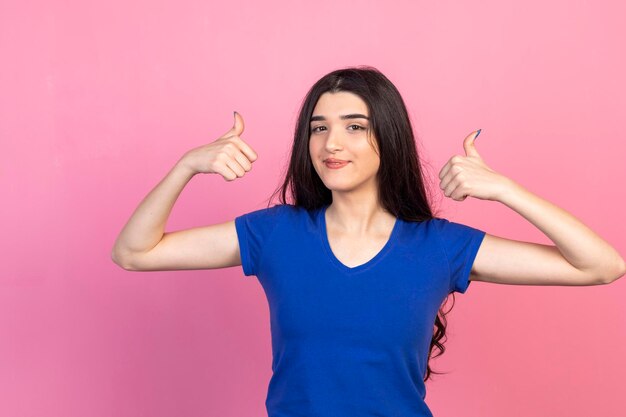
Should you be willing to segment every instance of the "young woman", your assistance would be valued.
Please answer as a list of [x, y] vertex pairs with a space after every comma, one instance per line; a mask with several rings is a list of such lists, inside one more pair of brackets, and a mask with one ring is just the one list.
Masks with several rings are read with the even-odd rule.
[[[258, 155], [242, 138], [244, 120], [236, 112], [234, 127], [212, 143], [188, 151], [148, 196], [143, 200], [117, 238], [111, 257], [126, 270], [214, 269], [241, 265], [245, 276], [256, 275], [269, 301], [273, 357], [266, 407], [269, 416], [432, 416], [425, 402], [425, 382], [432, 372], [428, 364], [435, 347], [442, 353], [446, 321], [442, 307], [450, 294], [465, 292], [471, 281], [518, 285], [595, 285], [611, 283], [625, 273], [625, 261], [608, 243], [566, 211], [541, 198], [486, 165], [474, 143], [480, 131], [470, 133], [463, 142], [465, 155], [454, 155], [439, 172], [440, 186], [446, 196], [459, 202], [469, 197], [500, 202], [520, 214], [548, 236], [555, 245], [516, 241], [488, 234], [482, 230], [433, 216], [407, 111], [397, 88], [381, 73], [371, 66], [340, 69], [323, 76], [309, 91], [300, 110], [287, 174], [281, 189], [281, 204], [244, 214], [228, 222], [164, 234], [165, 223], [181, 190], [196, 173], [217, 173], [229, 182], [246, 175]], [[287, 204], [287, 191], [293, 200]]]

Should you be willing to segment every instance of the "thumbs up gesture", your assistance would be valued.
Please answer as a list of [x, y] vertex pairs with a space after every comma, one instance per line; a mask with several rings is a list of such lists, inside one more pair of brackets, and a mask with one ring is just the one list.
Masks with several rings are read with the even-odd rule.
[[189, 168], [194, 174], [199, 173], [217, 173], [223, 176], [226, 181], [231, 181], [244, 176], [246, 172], [250, 171], [252, 164], [257, 158], [256, 152], [245, 142], [240, 137], [244, 130], [244, 124], [242, 116], [238, 113], [234, 112], [234, 126], [216, 140], [208, 144], [193, 149], [189, 151], [181, 158], [179, 162]]
[[439, 174], [440, 182], [440, 188], [444, 191], [444, 195], [457, 201], [463, 201], [469, 196], [480, 199], [489, 200], [500, 200], [502, 193], [504, 193], [511, 180], [488, 167], [480, 155], [476, 147], [474, 142], [481, 130], [470, 133], [464, 140], [463, 145], [466, 156], [456, 155], [452, 156], [442, 168]]

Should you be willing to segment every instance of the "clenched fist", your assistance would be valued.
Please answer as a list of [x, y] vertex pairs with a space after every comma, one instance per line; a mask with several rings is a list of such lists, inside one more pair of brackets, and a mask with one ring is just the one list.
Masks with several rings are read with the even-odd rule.
[[216, 173], [222, 175], [226, 181], [231, 181], [244, 176], [246, 172], [251, 170], [252, 164], [257, 158], [256, 152], [246, 143], [240, 137], [244, 129], [244, 124], [242, 116], [238, 113], [234, 111], [234, 126], [223, 135], [211, 143], [193, 149], [184, 154], [180, 162], [190, 169], [194, 173]]
[[474, 142], [480, 131], [474, 131], [467, 136], [464, 140], [463, 145], [466, 156], [456, 155], [452, 156], [439, 172], [440, 184], [440, 188], [444, 191], [444, 195], [457, 201], [463, 201], [469, 196], [480, 199], [491, 200], [499, 200], [510, 184], [510, 179], [488, 167], [478, 152]]

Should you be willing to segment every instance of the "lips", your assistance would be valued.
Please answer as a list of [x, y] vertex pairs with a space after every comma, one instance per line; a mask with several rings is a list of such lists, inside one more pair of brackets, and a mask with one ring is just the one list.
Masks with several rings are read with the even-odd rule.
[[334, 169], [343, 167], [347, 165], [350, 161], [345, 161], [335, 160], [329, 159], [324, 162], [327, 167], [330, 168], [334, 168]]

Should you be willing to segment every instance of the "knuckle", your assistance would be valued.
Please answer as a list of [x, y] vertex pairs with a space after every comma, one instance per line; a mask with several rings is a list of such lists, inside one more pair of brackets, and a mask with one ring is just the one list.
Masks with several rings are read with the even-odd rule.
[[457, 165], [453, 165], [451, 168], [451, 172], [455, 174], [460, 174], [463, 170], [463, 168], [461, 166]]

